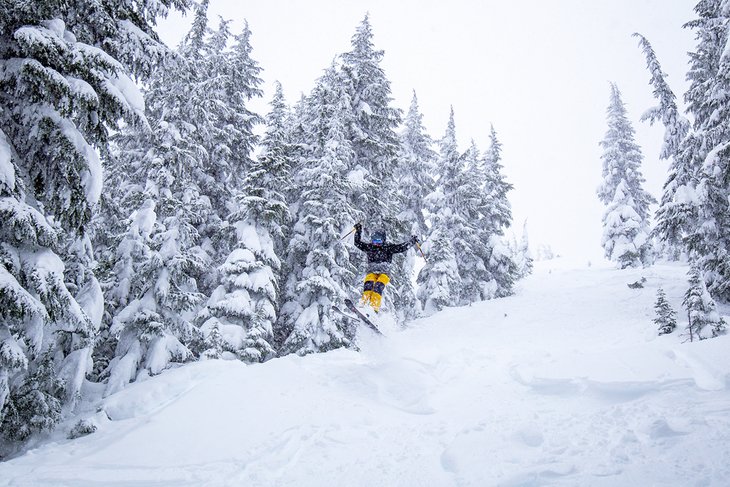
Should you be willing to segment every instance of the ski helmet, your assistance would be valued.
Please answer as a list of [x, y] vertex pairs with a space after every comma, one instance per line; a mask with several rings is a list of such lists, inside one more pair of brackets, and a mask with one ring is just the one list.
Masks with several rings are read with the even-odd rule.
[[381, 245], [385, 243], [386, 239], [386, 234], [384, 230], [380, 229], [374, 231], [371, 235], [371, 243], [375, 244], [376, 245]]

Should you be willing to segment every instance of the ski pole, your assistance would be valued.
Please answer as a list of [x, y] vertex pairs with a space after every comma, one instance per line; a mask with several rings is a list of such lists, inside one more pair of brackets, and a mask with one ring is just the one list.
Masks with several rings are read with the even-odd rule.
[[342, 237], [341, 237], [340, 241], [345, 239], [346, 238], [351, 234], [354, 232], [355, 232], [356, 228], [354, 226], [347, 234]]
[[417, 248], [422, 256], [425, 262], [428, 262], [426, 257], [421, 247], [419, 242], [417, 240], [415, 243]]

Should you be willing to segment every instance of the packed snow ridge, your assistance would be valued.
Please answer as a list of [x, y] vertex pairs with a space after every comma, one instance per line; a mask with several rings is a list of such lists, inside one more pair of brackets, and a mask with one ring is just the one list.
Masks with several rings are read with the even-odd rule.
[[[289, 356], [259, 365], [246, 365], [238, 361], [213, 360], [187, 365], [134, 384], [102, 401], [89, 403], [84, 417], [97, 426], [97, 432], [71, 441], [65, 437], [72, 423], [60, 426], [58, 436], [22, 456], [0, 464], [0, 486], [347, 486], [525, 486], [548, 485], [603, 486], [730, 486], [730, 336], [689, 343], [683, 331], [681, 302], [686, 285], [686, 265], [664, 264], [645, 269], [617, 270], [599, 266], [571, 268], [555, 260], [539, 263], [534, 275], [523, 281], [514, 296], [446, 310], [401, 329], [382, 321], [386, 337], [377, 338], [364, 328], [360, 334], [360, 352], [345, 349], [302, 357]], [[657, 336], [653, 306], [659, 286], [680, 316], [680, 327], [673, 334]], [[643, 287], [627, 287], [643, 278]]]

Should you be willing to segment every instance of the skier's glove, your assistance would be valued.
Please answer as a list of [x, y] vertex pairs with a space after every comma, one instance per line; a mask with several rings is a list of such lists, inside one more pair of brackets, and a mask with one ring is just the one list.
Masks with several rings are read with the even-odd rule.
[[411, 238], [411, 244], [415, 244], [419, 242], [419, 241], [416, 235], [412, 235]]
[[355, 223], [354, 227], [357, 232], [361, 232], [362, 228], [362, 224], [360, 222], [356, 222], [358, 223]]

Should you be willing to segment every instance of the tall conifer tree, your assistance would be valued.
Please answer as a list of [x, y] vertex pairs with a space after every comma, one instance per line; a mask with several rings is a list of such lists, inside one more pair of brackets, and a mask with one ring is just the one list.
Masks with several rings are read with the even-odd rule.
[[450, 114], [445, 134], [439, 142], [439, 155], [437, 164], [439, 172], [436, 188], [426, 199], [431, 218], [431, 225], [428, 239], [423, 247], [429, 258], [428, 262], [421, 270], [418, 277], [419, 288], [417, 294], [426, 313], [432, 313], [446, 306], [452, 306], [459, 303], [461, 294], [462, 278], [459, 273], [457, 252], [464, 249], [466, 245], [462, 238], [457, 244], [456, 236], [459, 229], [458, 220], [459, 216], [455, 214], [453, 208], [459, 183], [459, 176], [462, 162], [457, 145], [453, 107]]
[[285, 125], [287, 113], [281, 85], [277, 83], [271, 110], [266, 120], [267, 130], [263, 140], [263, 151], [258, 160], [251, 163], [251, 168], [243, 181], [237, 200], [238, 207], [230, 217], [238, 244], [221, 268], [223, 282], [208, 302], [198, 319], [206, 319], [203, 331], [215, 342], [217, 332], [223, 332], [223, 336], [232, 338], [225, 345], [228, 350], [236, 353], [245, 361], [262, 361], [274, 355], [274, 326], [276, 322], [280, 298], [279, 294], [281, 265], [280, 258], [283, 254], [284, 239], [289, 221], [289, 212], [284, 193], [290, 185], [291, 150]]
[[[351, 50], [341, 55], [342, 82], [347, 96], [346, 136], [352, 145], [353, 155], [348, 167], [348, 177], [351, 183], [349, 198], [351, 206], [357, 211], [356, 220], [363, 221], [367, 228], [385, 228], [391, 240], [408, 237], [410, 224], [401, 218], [400, 211], [405, 199], [398, 190], [397, 169], [398, 163], [399, 139], [396, 131], [401, 121], [401, 111], [392, 106], [391, 85], [381, 65], [385, 52], [374, 48], [372, 27], [367, 14], [351, 38]], [[394, 272], [384, 302], [386, 308], [391, 301], [400, 310], [410, 307], [413, 302], [413, 291], [408, 268], [410, 262], [407, 255], [396, 255], [394, 259], [395, 268], [403, 268], [404, 272]], [[364, 261], [359, 253], [352, 253], [352, 262], [364, 273]]]
[[485, 182], [486, 176], [479, 151], [473, 139], [471, 145], [467, 151], [462, 155], [459, 170], [459, 177], [454, 188], [457, 192], [451, 206], [452, 210], [461, 217], [461, 238], [463, 242], [457, 250], [457, 260], [460, 274], [462, 281], [461, 302], [468, 303], [484, 299], [484, 290], [486, 285], [491, 279], [483, 253], [479, 250], [489, 246], [489, 241], [485, 232], [480, 231], [480, 224], [484, 222], [480, 210], [487, 206], [489, 202], [484, 201], [485, 194], [482, 190], [482, 186]]
[[685, 249], [683, 238], [689, 231], [690, 225], [695, 221], [696, 208], [691, 199], [686, 199], [687, 189], [694, 187], [693, 166], [685, 164], [683, 158], [686, 154], [689, 139], [690, 125], [687, 119], [680, 113], [676, 103], [676, 97], [666, 81], [666, 76], [649, 41], [639, 34], [633, 34], [640, 39], [640, 45], [646, 57], [648, 69], [651, 75], [650, 83], [654, 88], [653, 94], [660, 104], [646, 111], [642, 117], [642, 121], [647, 120], [652, 124], [660, 120], [665, 129], [664, 140], [659, 158], [669, 160], [669, 175], [664, 185], [661, 201], [656, 213], [656, 226], [653, 232], [665, 246], [665, 252], [669, 258], [676, 259]]
[[506, 297], [513, 293], [514, 282], [517, 278], [519, 273], [517, 266], [503, 240], [505, 230], [512, 225], [512, 215], [511, 206], [508, 199], [508, 194], [513, 188], [502, 173], [502, 145], [493, 126], [490, 129], [490, 144], [484, 155], [479, 173], [483, 176], [479, 213], [480, 217], [478, 225], [479, 239], [482, 244], [476, 249], [484, 261], [489, 274], [489, 281], [482, 286], [482, 299], [490, 299], [496, 297]]
[[[660, 207], [657, 213], [657, 234], [665, 241], [678, 246], [693, 262], [690, 274], [690, 287], [685, 298], [685, 306], [701, 315], [714, 306], [709, 295], [730, 301], [730, 256], [727, 251], [730, 240], [730, 228], [728, 196], [730, 192], [730, 124], [728, 120], [727, 81], [730, 76], [730, 59], [727, 48], [728, 38], [728, 6], [726, 0], [700, 0], [695, 7], [697, 18], [684, 25], [696, 32], [697, 46], [690, 54], [690, 66], [687, 76], [690, 86], [684, 97], [690, 117], [693, 121], [691, 126], [677, 114], [674, 99], [663, 80], [663, 74], [648, 42], [641, 37], [641, 44], [647, 57], [647, 62], [660, 106], [649, 113], [655, 118], [661, 118], [666, 130], [663, 156], [670, 154], [673, 158]], [[689, 320], [691, 337], [697, 336], [706, 320], [701, 317]], [[710, 292], [703, 298], [705, 285]], [[724, 326], [717, 325], [720, 331]]]
[[[398, 188], [394, 202], [401, 209], [396, 219], [403, 223], [403, 227], [408, 233], [424, 239], [428, 232], [425, 217], [426, 204], [424, 199], [435, 189], [435, 163], [437, 155], [433, 149], [433, 142], [423, 125], [423, 116], [420, 112], [415, 91], [400, 134], [400, 147], [398, 155], [395, 179]], [[416, 316], [418, 309], [413, 281], [416, 258], [415, 251], [393, 256], [398, 269], [393, 274], [398, 277], [391, 285], [401, 287], [394, 303], [396, 312], [405, 319]]]
[[299, 196], [293, 207], [297, 209], [293, 216], [294, 223], [288, 247], [286, 268], [288, 276], [284, 288], [284, 300], [278, 324], [277, 336], [283, 337], [282, 352], [303, 354], [324, 351], [349, 345], [353, 337], [343, 317], [332, 310], [333, 305], [339, 304], [344, 296], [351, 295], [354, 281], [354, 269], [350, 263], [348, 250], [340, 237], [345, 224], [355, 219], [348, 200], [350, 185], [347, 175], [354, 153], [347, 135], [345, 122], [349, 112], [349, 96], [342, 88], [342, 80], [334, 65], [325, 72], [304, 104], [305, 117], [311, 122], [306, 128], [309, 132], [305, 138], [310, 141], [309, 147], [303, 154], [305, 158], [293, 176], [295, 185], [299, 187]]
[[694, 130], [698, 143], [694, 148], [694, 160], [698, 162], [696, 175], [697, 221], [685, 239], [691, 253], [696, 258], [710, 293], [723, 301], [730, 301], [730, 254], [727, 249], [730, 244], [730, 123], [730, 103], [726, 95], [730, 78], [730, 52], [726, 49], [730, 33], [728, 29], [728, 6], [721, 0], [700, 1], [694, 9], [700, 17], [686, 25], [696, 30], [696, 36], [699, 41], [695, 52], [690, 53], [690, 70], [687, 77], [690, 81], [690, 87], [685, 97], [689, 110], [694, 116]]
[[358, 207], [372, 223], [379, 224], [392, 221], [394, 217], [392, 209], [382, 203], [388, 200], [395, 187], [394, 179], [399, 142], [396, 130], [401, 121], [401, 115], [399, 110], [391, 106], [392, 100], [390, 83], [381, 65], [384, 52], [374, 48], [372, 28], [367, 14], [356, 30], [351, 42], [352, 50], [342, 55], [342, 69], [351, 115], [347, 122], [348, 137], [352, 143], [353, 156], [351, 165], [348, 169], [362, 172], [363, 186], [354, 189], [353, 197]]
[[612, 83], [610, 101], [607, 111], [608, 131], [600, 144], [603, 148], [602, 158], [603, 162], [602, 174], [604, 179], [598, 190], [599, 199], [608, 206], [603, 218], [604, 232], [602, 242], [607, 258], [616, 262], [621, 268], [648, 265], [653, 262], [653, 254], [649, 237], [649, 205], [656, 202], [642, 187], [644, 180], [640, 168], [643, 157], [640, 148], [634, 139], [634, 130], [627, 117], [627, 112], [616, 85]]
[[730, 240], [730, 221], [727, 216], [730, 206], [728, 202], [730, 165], [730, 125], [728, 119], [730, 108], [724, 95], [730, 71], [730, 60], [726, 47], [728, 40], [727, 7], [722, 0], [702, 0], [695, 7], [698, 18], [684, 25], [695, 30], [698, 43], [695, 51], [690, 53], [690, 67], [687, 77], [691, 84], [685, 96], [688, 112], [692, 115], [693, 124], [691, 132], [686, 122], [677, 115], [673, 99], [661, 78], [662, 74], [648, 41], [641, 38], [655, 89], [655, 94], [660, 100], [660, 114], [671, 143], [665, 145], [664, 155], [676, 147], [662, 202], [658, 212], [658, 234], [666, 241], [680, 243], [684, 251], [697, 261], [710, 292], [724, 300], [730, 299], [730, 256], [726, 250]]
[[[219, 219], [213, 206], [215, 199], [205, 192], [222, 187], [210, 173], [210, 152], [215, 116], [207, 111], [205, 101], [219, 92], [204, 94], [212, 70], [209, 63], [197, 61], [208, 52], [207, 1], [197, 8], [191, 29], [178, 49], [178, 57], [154, 73], [146, 93], [146, 111], [151, 130], [141, 131], [131, 126], [116, 137], [118, 166], [108, 176], [109, 186], [118, 192], [117, 199], [123, 202], [122, 212], [129, 212], [129, 230], [124, 230], [116, 239], [138, 239], [140, 261], [134, 261], [124, 254], [125, 246], [115, 246], [116, 252], [108, 258], [112, 269], [126, 261], [135, 280], [130, 285], [119, 280], [119, 275], [112, 274], [107, 287], [114, 300], [110, 301], [110, 314], [113, 318], [112, 334], [119, 337], [114, 359], [110, 363], [106, 394], [115, 392], [142, 374], [158, 374], [172, 362], [191, 360], [200, 338], [189, 316], [206, 298], [200, 288], [215, 256], [212, 245], [206, 244], [204, 232]], [[143, 214], [145, 231], [137, 233], [134, 228]]]
[[[152, 29], [157, 15], [164, 14], [170, 6], [185, 8], [187, 0], [144, 1], [123, 2], [4, 2], [0, 22], [0, 141], [0, 212], [5, 222], [0, 233], [0, 273], [4, 275], [0, 289], [0, 351], [0, 421], [9, 409], [37, 410], [44, 405], [27, 403], [40, 395], [23, 395], [26, 386], [53, 392], [68, 409], [76, 403], [86, 374], [92, 370], [91, 349], [102, 318], [103, 298], [92, 268], [94, 255], [89, 236], [91, 222], [102, 191], [101, 163], [108, 155], [109, 132], [123, 117], [128, 124], [144, 123], [142, 98], [130, 77], [145, 77], [166, 51]], [[54, 363], [41, 365], [47, 349]], [[43, 424], [50, 428], [55, 422], [51, 416]]]
[[420, 112], [416, 93], [414, 92], [410, 107], [405, 118], [400, 138], [400, 145], [397, 180], [400, 192], [408, 196], [401, 214], [401, 219], [410, 223], [410, 232], [417, 235], [425, 235], [428, 230], [425, 220], [425, 198], [435, 187], [435, 171], [437, 155], [433, 149], [433, 142], [423, 124], [423, 116]]

